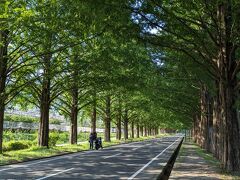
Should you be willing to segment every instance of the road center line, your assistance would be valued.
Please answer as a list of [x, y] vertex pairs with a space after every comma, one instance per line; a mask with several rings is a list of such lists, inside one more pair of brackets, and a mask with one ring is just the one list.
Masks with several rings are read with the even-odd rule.
[[47, 179], [48, 178], [62, 173], [73, 170], [75, 168], [71, 168], [66, 170], [53, 174], [40, 178], [39, 178], [35, 180], [40, 180]]
[[128, 180], [132, 180], [134, 178], [147, 167], [161, 155], [168, 149], [172, 146], [181, 138], [183, 137], [180, 137], [176, 140], [170, 145], [161, 152], [150, 161], [146, 164], [140, 169], [136, 172], [130, 177], [129, 176]]
[[119, 153], [111, 156], [104, 157], [104, 159], [106, 159], [117, 156], [123, 153]]

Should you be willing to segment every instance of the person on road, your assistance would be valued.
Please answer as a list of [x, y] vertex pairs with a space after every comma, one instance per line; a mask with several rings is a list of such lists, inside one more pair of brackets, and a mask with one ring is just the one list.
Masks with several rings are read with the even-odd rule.
[[89, 140], [90, 145], [90, 149], [93, 149], [94, 139], [94, 134], [92, 133], [90, 133]]
[[98, 138], [99, 142], [100, 148], [103, 149], [102, 142], [102, 141], [101, 137]]
[[102, 141], [101, 137], [97, 138], [96, 137], [95, 144], [95, 149], [98, 150], [99, 148], [103, 149], [102, 145]]
[[93, 132], [93, 141], [96, 141], [97, 137], [97, 133], [95, 132]]

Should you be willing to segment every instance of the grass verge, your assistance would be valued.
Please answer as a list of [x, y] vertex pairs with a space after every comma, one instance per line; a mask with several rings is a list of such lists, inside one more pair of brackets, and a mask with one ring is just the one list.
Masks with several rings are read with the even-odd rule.
[[[76, 145], [56, 146], [48, 148], [42, 147], [38, 147], [34, 146], [28, 149], [12, 151], [7, 151], [2, 155], [0, 155], [0, 165], [12, 164], [31, 160], [37, 159], [54, 156], [58, 155], [62, 155], [68, 153], [72, 153], [77, 152], [84, 151], [89, 149], [89, 145], [88, 142], [87, 142]], [[103, 142], [103, 147], [107, 147], [119, 144], [140, 141], [144, 141], [144, 140], [162, 137], [169, 135], [170, 134], [162, 134], [155, 137], [153, 136], [136, 138], [132, 139], [124, 140], [114, 140], [110, 142]]]

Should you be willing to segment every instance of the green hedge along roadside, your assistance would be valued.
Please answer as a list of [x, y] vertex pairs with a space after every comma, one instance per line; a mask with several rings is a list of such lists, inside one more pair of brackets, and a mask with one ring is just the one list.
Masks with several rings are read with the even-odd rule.
[[[33, 123], [39, 123], [39, 117], [35, 117], [20, 115], [6, 114], [4, 117], [4, 121], [17, 122]], [[50, 124], [54, 124], [59, 125], [61, 124], [61, 121], [59, 119], [51, 118], [49, 120]]]

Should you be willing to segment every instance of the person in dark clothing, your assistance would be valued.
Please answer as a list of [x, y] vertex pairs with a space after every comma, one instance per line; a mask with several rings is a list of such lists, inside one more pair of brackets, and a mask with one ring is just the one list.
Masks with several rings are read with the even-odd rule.
[[89, 140], [90, 145], [90, 149], [93, 149], [94, 138], [94, 134], [92, 133], [90, 133]]
[[95, 132], [93, 132], [93, 140], [94, 142], [97, 138], [97, 133]]
[[99, 144], [101, 149], [103, 149], [102, 142], [102, 141], [101, 137], [97, 138], [99, 139]]
[[95, 144], [95, 149], [98, 150], [99, 148], [103, 149], [102, 145], [102, 141], [101, 137], [97, 138], [96, 137]]

